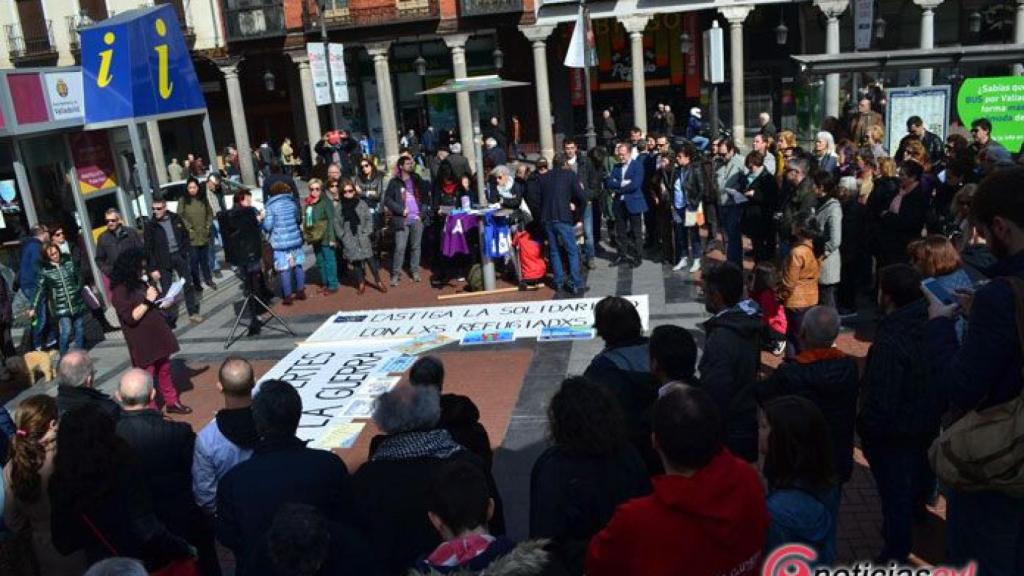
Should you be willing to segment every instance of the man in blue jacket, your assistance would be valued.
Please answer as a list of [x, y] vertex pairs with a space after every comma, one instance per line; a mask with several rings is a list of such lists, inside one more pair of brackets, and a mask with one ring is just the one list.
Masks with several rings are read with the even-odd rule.
[[[994, 172], [980, 184], [971, 204], [971, 217], [998, 262], [988, 273], [993, 279], [971, 297], [964, 296], [959, 304], [945, 305], [924, 289], [929, 305], [925, 336], [925, 357], [932, 366], [933, 384], [945, 393], [954, 413], [986, 408], [1005, 403], [1018, 397], [1022, 390], [1021, 368], [1024, 361], [1014, 311], [1024, 303], [1015, 300], [1012, 287], [1005, 277], [1024, 278], [1024, 197], [1020, 194], [1024, 183], [1024, 167]], [[1024, 499], [992, 490], [966, 491], [950, 488], [947, 493], [947, 540], [949, 544], [948, 562], [960, 566], [970, 560], [978, 561], [979, 575], [1024, 575]], [[968, 318], [967, 333], [962, 345], [958, 342], [955, 326], [957, 316], [962, 313]]]
[[[30, 234], [23, 242], [19, 267], [18, 282], [20, 290], [30, 303], [34, 300], [37, 285], [37, 280], [42, 254], [42, 245], [49, 242], [49, 232], [45, 226], [37, 225], [31, 229]], [[35, 312], [34, 323], [32, 327], [32, 345], [34, 349], [39, 350], [47, 343], [45, 339], [48, 334], [47, 299], [44, 295], [40, 300]]]
[[[582, 295], [587, 289], [580, 274], [580, 257], [574, 234], [575, 212], [582, 212], [586, 201], [582, 187], [575, 173], [569, 168], [565, 157], [560, 155], [555, 160], [555, 169], [541, 175], [538, 179], [542, 203], [541, 218], [548, 240], [554, 287], [574, 295]], [[565, 285], [562, 259], [562, 252], [559, 248], [559, 242], [566, 253], [569, 265], [569, 283]]]
[[616, 145], [616, 155], [619, 161], [606, 180], [606, 185], [613, 195], [613, 208], [615, 216], [615, 227], [616, 241], [619, 252], [618, 257], [612, 262], [612, 266], [627, 264], [634, 268], [640, 265], [641, 258], [640, 243], [642, 232], [642, 216], [647, 210], [647, 203], [643, 195], [644, 167], [639, 159], [631, 159], [629, 143], [621, 142]]

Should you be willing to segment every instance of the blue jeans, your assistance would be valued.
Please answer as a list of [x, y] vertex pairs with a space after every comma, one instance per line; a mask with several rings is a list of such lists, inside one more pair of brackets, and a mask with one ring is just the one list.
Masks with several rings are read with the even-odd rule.
[[208, 255], [209, 269], [212, 271], [220, 270], [217, 264], [217, 248], [222, 245], [222, 242], [219, 231], [219, 225], [216, 219], [214, 220], [210, 231], [210, 238]]
[[74, 331], [74, 348], [79, 350], [84, 349], [84, 315], [80, 313], [72, 317], [62, 316], [58, 318], [59, 322], [59, 350], [61, 357], [68, 351], [71, 339], [71, 332]]
[[592, 203], [588, 201], [583, 212], [582, 221], [584, 236], [584, 258], [588, 261], [595, 259], [595, 243], [593, 225], [593, 208]]
[[335, 249], [327, 243], [322, 243], [315, 246], [316, 260], [322, 283], [325, 288], [333, 290], [338, 288], [339, 283], [338, 279], [337, 260]]
[[561, 255], [558, 245], [560, 239], [568, 256], [571, 288], [576, 289], [582, 288], [583, 284], [580, 274], [580, 261], [572, 224], [561, 222], [545, 222], [545, 228], [549, 245], [549, 257], [552, 268], [554, 284], [556, 288], [563, 286], [564, 276]]
[[719, 207], [719, 215], [721, 224], [724, 230], [727, 243], [727, 260], [736, 264], [742, 267], [743, 254], [742, 245], [742, 237], [740, 229], [740, 220], [742, 207], [735, 205], [725, 205]]
[[1024, 498], [1014, 498], [994, 491], [969, 492], [946, 489], [947, 507], [946, 523], [947, 527], [948, 562], [957, 568], [972, 560], [978, 563], [978, 576], [1007, 576], [1024, 574]]
[[[296, 292], [300, 292], [304, 290], [304, 284], [305, 280], [304, 273], [304, 267], [300, 264], [288, 269], [279, 272], [280, 283], [283, 297], [286, 298], [290, 297]], [[293, 282], [293, 273], [294, 275], [294, 285]]]
[[681, 209], [673, 208], [674, 212], [673, 222], [675, 233], [675, 253], [678, 261], [685, 257], [693, 259], [697, 259], [702, 257], [700, 231], [699, 226], [685, 227], [685, 208]]
[[883, 522], [882, 526], [883, 548], [879, 556], [883, 560], [906, 561], [911, 551], [914, 514], [926, 476], [930, 475], [930, 467], [927, 457], [927, 452], [924, 448], [917, 450], [888, 447], [872, 447], [864, 445], [864, 452], [870, 464], [871, 473], [874, 477], [881, 502]]

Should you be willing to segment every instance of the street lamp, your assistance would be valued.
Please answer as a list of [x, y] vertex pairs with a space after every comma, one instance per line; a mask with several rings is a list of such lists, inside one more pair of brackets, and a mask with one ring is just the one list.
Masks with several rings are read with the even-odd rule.
[[500, 48], [497, 44], [492, 54], [495, 69], [500, 72], [502, 70], [504, 61], [503, 60], [503, 53]]
[[265, 88], [267, 92], [274, 92], [276, 83], [276, 78], [272, 71], [268, 70], [263, 73], [263, 80]]
[[788, 28], [784, 22], [784, 10], [780, 5], [780, 24], [774, 29], [776, 38], [777, 45], [783, 46], [787, 44], [788, 36]]
[[424, 77], [426, 73], [427, 61], [420, 54], [413, 62], [416, 74], [421, 77]]
[[881, 40], [885, 38], [886, 28], [887, 23], [883, 17], [880, 15], [873, 21], [874, 32], [874, 36], [876, 40]]
[[679, 39], [680, 43], [680, 52], [685, 55], [690, 54], [693, 49], [693, 43], [692, 39], [688, 33], [684, 31], [681, 34]]
[[969, 15], [968, 20], [968, 29], [972, 34], [976, 34], [980, 33], [982, 25], [982, 14], [978, 11], [974, 11]]

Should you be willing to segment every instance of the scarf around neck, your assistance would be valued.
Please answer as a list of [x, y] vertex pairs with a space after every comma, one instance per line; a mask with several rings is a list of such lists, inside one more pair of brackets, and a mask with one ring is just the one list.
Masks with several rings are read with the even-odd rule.
[[447, 458], [465, 448], [455, 442], [448, 431], [444, 429], [433, 429], [435, 430], [405, 432], [387, 436], [371, 457], [371, 461], [378, 461], [401, 460], [417, 458]]

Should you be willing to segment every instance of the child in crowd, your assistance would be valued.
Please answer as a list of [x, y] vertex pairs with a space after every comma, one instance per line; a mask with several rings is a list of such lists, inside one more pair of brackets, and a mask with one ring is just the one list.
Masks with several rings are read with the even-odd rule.
[[748, 289], [749, 297], [758, 304], [762, 312], [762, 320], [765, 330], [765, 348], [776, 356], [781, 356], [785, 350], [786, 344], [787, 320], [784, 308], [778, 294], [778, 279], [776, 267], [771, 262], [761, 262], [756, 265], [750, 278]]

